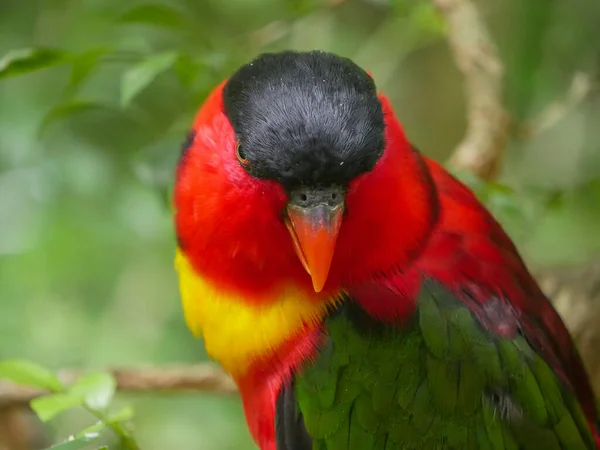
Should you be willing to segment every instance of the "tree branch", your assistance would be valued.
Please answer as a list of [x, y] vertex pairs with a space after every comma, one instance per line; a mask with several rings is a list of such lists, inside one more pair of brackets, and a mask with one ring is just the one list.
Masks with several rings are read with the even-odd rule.
[[537, 274], [537, 279], [542, 289], [551, 300], [561, 316], [574, 339], [589, 374], [592, 385], [597, 395], [600, 395], [600, 332], [600, 283], [600, 257], [582, 266], [573, 268], [555, 268], [542, 271]]
[[[447, 36], [456, 65], [463, 74], [468, 108], [468, 123], [465, 137], [455, 150], [448, 163], [453, 169], [472, 172], [487, 180], [496, 177], [506, 146], [511, 123], [502, 103], [503, 66], [493, 41], [477, 9], [473, 0], [431, 0], [447, 21]], [[538, 271], [536, 277], [545, 293], [553, 302], [573, 336], [589, 373], [594, 389], [600, 394], [600, 330], [597, 325], [600, 321], [600, 260], [575, 268], [563, 268]], [[569, 90], [563, 99], [552, 103], [517, 134], [523, 137], [529, 137], [553, 126], [586, 97], [595, 86], [591, 76], [578, 72], [574, 77]]]
[[[556, 268], [537, 271], [535, 275], [545, 293], [554, 300], [554, 304], [572, 333], [580, 349], [596, 391], [600, 393], [600, 355], [596, 349], [600, 347], [600, 328], [594, 325], [600, 322], [600, 258], [584, 266], [575, 268]], [[212, 363], [186, 366], [142, 367], [135, 369], [109, 369], [117, 381], [117, 389], [122, 392], [147, 392], [169, 394], [177, 394], [195, 392], [206, 392], [231, 395], [237, 392], [236, 386], [230, 377]], [[35, 397], [46, 394], [45, 392], [11, 384], [0, 382], [0, 410], [26, 404]], [[59, 372], [59, 379], [68, 385], [74, 381], [85, 372], [77, 370], [64, 370]]]
[[430, 0], [445, 18], [448, 29], [447, 37], [456, 65], [464, 76], [465, 92], [467, 99], [468, 118], [467, 131], [462, 141], [457, 147], [448, 161], [448, 165], [455, 170], [472, 172], [487, 180], [493, 179], [497, 176], [505, 151], [509, 133], [513, 132], [517, 137], [529, 138], [550, 128], [556, 124], [585, 99], [588, 94], [598, 86], [589, 74], [577, 72], [574, 76], [568, 91], [562, 99], [552, 102], [536, 117], [523, 126], [518, 126], [516, 130], [511, 130], [511, 119], [503, 107], [502, 92], [504, 68], [495, 44], [473, 0]]
[[500, 59], [495, 45], [473, 1], [469, 0], [432, 0], [437, 9], [444, 15], [448, 27], [447, 36], [457, 67], [463, 72], [468, 111], [468, 122], [466, 135], [456, 149], [448, 162], [449, 166], [456, 170], [473, 172], [485, 179], [491, 179], [496, 176], [506, 147], [509, 120], [502, 103], [502, 91], [504, 67]]
[[20, 404], [14, 404], [16, 406], [0, 409], [0, 450], [30, 450], [33, 448], [46, 448], [51, 444], [43, 438], [42, 427], [32, 411]]
[[[199, 364], [186, 366], [146, 367], [134, 369], [107, 369], [115, 378], [118, 390], [126, 392], [142, 392], [165, 393], [198, 392], [202, 391], [223, 394], [231, 394], [236, 392], [236, 386], [230, 377], [213, 364]], [[8, 383], [0, 382], [0, 409], [20, 404], [25, 404], [46, 392]], [[61, 370], [58, 375], [59, 379], [66, 384], [70, 384], [86, 372], [79, 370]]]
[[[431, 0], [445, 17], [448, 28], [448, 40], [458, 68], [464, 75], [468, 109], [468, 123], [466, 135], [450, 159], [449, 164], [454, 169], [473, 172], [487, 180], [496, 176], [506, 145], [509, 121], [502, 103], [503, 66], [498, 56], [496, 47], [472, 0]], [[600, 356], [595, 349], [600, 347], [600, 329], [594, 325], [600, 321], [600, 260], [575, 269], [556, 269], [540, 271], [536, 276], [548, 297], [555, 299], [555, 304], [576, 339], [596, 390], [600, 393]], [[117, 381], [117, 390], [124, 392], [180, 393], [199, 392], [209, 392], [221, 394], [236, 394], [236, 387], [231, 378], [211, 363], [188, 366], [152, 367], [133, 369], [109, 369]], [[541, 116], [530, 125], [529, 129], [538, 132], [556, 123], [568, 108], [580, 101], [590, 90], [589, 80], [577, 76], [564, 102], [552, 104]], [[46, 392], [0, 382], [0, 412], [26, 405], [29, 401]], [[67, 384], [71, 383], [84, 373], [79, 370], [62, 370], [58, 377]], [[340, 1], [332, 0], [331, 4], [335, 6]]]
[[573, 77], [571, 84], [564, 98], [555, 101], [548, 105], [539, 115], [517, 130], [517, 135], [525, 138], [529, 138], [550, 128], [556, 124], [562, 119], [586, 98], [586, 96], [595, 88], [593, 78], [588, 74], [581, 72], [577, 72]]

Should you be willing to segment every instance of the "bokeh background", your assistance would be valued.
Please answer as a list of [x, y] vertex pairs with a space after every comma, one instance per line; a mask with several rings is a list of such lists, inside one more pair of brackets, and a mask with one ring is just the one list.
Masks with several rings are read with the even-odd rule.
[[[347, 56], [372, 71], [380, 89], [390, 96], [409, 137], [424, 153], [444, 161], [465, 132], [465, 99], [460, 75], [449, 51], [443, 20], [427, 0], [203, 0], [174, 0], [167, 2], [101, 0], [2, 0], [0, 7], [0, 56], [0, 109], [0, 358], [25, 357], [51, 368], [125, 366], [205, 361], [202, 342], [193, 339], [184, 324], [172, 263], [174, 243], [168, 197], [178, 151], [195, 112], [210, 90], [240, 65], [262, 51], [323, 48]], [[507, 228], [528, 261], [536, 267], [582, 265], [600, 254], [600, 95], [593, 85], [585, 97], [567, 110], [555, 125], [531, 137], [512, 134], [500, 178], [490, 185], [474, 182], [480, 194]], [[565, 97], [577, 72], [596, 82], [600, 60], [600, 3], [587, 0], [482, 0], [477, 3], [497, 43], [506, 68], [505, 101], [516, 124], [525, 126], [552, 103]], [[151, 396], [120, 397], [134, 404], [136, 436], [142, 449], [253, 449], [237, 398], [205, 394], [167, 397]], [[49, 436], [60, 440], [90, 422], [89, 416], [78, 410], [64, 414], [47, 425]]]

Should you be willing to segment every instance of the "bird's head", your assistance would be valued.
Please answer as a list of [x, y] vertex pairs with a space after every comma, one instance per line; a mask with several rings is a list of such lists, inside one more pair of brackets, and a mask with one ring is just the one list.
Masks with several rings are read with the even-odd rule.
[[329, 291], [407, 262], [418, 252], [431, 228], [432, 216], [432, 194], [427, 172], [420, 157], [409, 144], [386, 98], [378, 94], [372, 77], [348, 59], [323, 52], [288, 52], [264, 54], [242, 67], [213, 91], [198, 114], [180, 160], [175, 191], [176, 229], [180, 248], [198, 271], [220, 284], [249, 293], [258, 293], [290, 281], [314, 291]]

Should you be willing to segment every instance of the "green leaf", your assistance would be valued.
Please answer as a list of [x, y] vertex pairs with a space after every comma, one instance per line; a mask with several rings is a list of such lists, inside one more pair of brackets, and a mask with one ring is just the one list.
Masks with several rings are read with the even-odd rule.
[[[61, 443], [50, 447], [46, 450], [76, 450], [86, 448], [90, 442], [94, 441], [98, 437], [90, 437], [80, 436], [82, 437], [73, 438]], [[100, 450], [107, 447], [100, 447], [96, 450]]]
[[515, 194], [515, 190], [511, 187], [497, 182], [492, 181], [487, 183], [487, 188], [492, 192], [496, 192], [506, 194]]
[[4, 55], [0, 60], [0, 78], [19, 75], [67, 63], [71, 61], [71, 55], [60, 50], [48, 48], [25, 48], [13, 50]]
[[0, 363], [0, 378], [5, 379], [17, 384], [46, 389], [55, 392], [63, 389], [62, 383], [48, 370], [32, 362], [15, 358], [14, 360], [6, 360]]
[[154, 55], [135, 65], [124, 73], [121, 84], [121, 103], [124, 107], [130, 104], [133, 99], [153, 81], [156, 77], [170, 68], [175, 64], [178, 56], [176, 52], [165, 52]]
[[444, 33], [446, 28], [446, 24], [441, 15], [433, 4], [429, 2], [417, 5], [413, 10], [411, 14], [411, 20], [421, 29], [425, 31], [432, 32], [433, 34], [440, 35]]
[[85, 399], [85, 404], [89, 407], [94, 409], [103, 410], [108, 407], [114, 396], [116, 389], [116, 382], [113, 376], [107, 373], [95, 373], [79, 378], [69, 389], [69, 394], [73, 396]]
[[84, 429], [77, 434], [76, 438], [86, 437], [90, 438], [95, 436], [99, 436], [100, 433], [106, 429], [106, 425], [105, 423], [101, 421], [97, 423]]
[[134, 415], [134, 411], [131, 405], [127, 405], [115, 413], [109, 415], [107, 420], [111, 423], [125, 422], [131, 420]]
[[186, 16], [178, 9], [162, 4], [148, 4], [137, 6], [127, 11], [121, 17], [121, 22], [145, 24], [158, 26], [170, 29], [179, 29], [184, 27], [187, 22]]
[[92, 110], [107, 108], [107, 106], [92, 101], [80, 100], [77, 100], [59, 105], [50, 110], [43, 119], [38, 131], [38, 135], [43, 134], [49, 126], [58, 120], [64, 119], [70, 116]]
[[30, 406], [36, 413], [42, 422], [47, 422], [63, 411], [82, 405], [84, 400], [80, 397], [69, 394], [55, 394], [53, 395], [45, 396], [36, 398], [31, 401]]
[[72, 65], [69, 83], [67, 89], [67, 93], [70, 94], [74, 93], [77, 88], [86, 80], [97, 65], [100, 58], [109, 52], [109, 48], [97, 48], [78, 55], [72, 59]]
[[174, 66], [174, 69], [178, 77], [181, 84], [187, 87], [191, 87], [194, 81], [197, 79], [201, 63], [186, 54], [181, 54], [178, 58]]

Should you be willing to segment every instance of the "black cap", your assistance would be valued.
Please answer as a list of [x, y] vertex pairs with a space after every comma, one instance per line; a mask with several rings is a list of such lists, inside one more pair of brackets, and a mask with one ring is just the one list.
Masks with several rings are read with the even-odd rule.
[[249, 162], [245, 168], [255, 177], [277, 180], [289, 189], [302, 185], [313, 186], [345, 185], [361, 173], [371, 170], [384, 150], [384, 116], [373, 79], [351, 60], [321, 51], [301, 52], [286, 51], [279, 53], [263, 54], [238, 70], [228, 81], [223, 90], [224, 109], [233, 127], [240, 146], [239, 150]]

